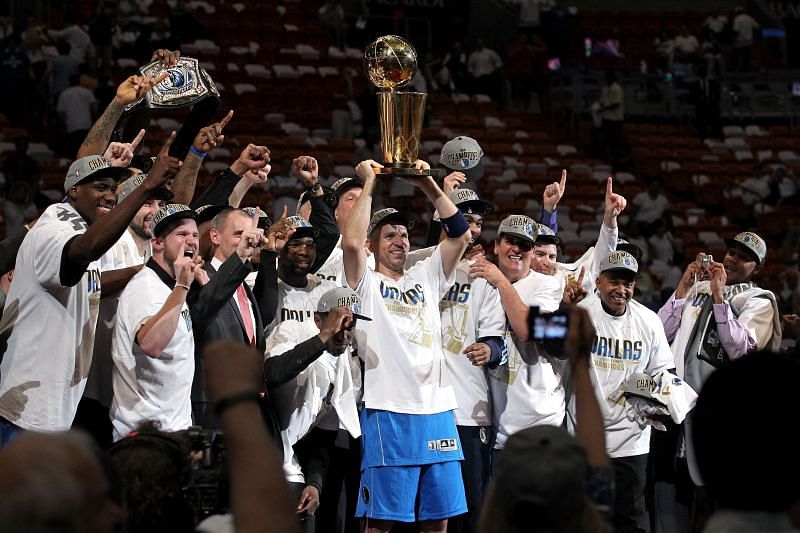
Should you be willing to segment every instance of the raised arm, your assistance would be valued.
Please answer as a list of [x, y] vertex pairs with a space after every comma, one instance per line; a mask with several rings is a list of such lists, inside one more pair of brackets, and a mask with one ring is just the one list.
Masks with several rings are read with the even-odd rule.
[[203, 352], [208, 388], [215, 405], [225, 437], [229, 461], [231, 484], [230, 490], [231, 508], [234, 518], [235, 530], [242, 532], [283, 532], [292, 533], [298, 530], [298, 521], [293, 512], [295, 505], [282, 472], [280, 462], [261, 416], [258, 401], [258, 391], [261, 381], [261, 365], [262, 355], [255, 350], [229, 340], [211, 343]]
[[548, 185], [543, 192], [542, 211], [540, 219], [540, 223], [544, 224], [557, 233], [558, 229], [557, 216], [557, 205], [565, 193], [567, 174], [567, 170], [563, 168], [560, 182], [554, 182]]
[[316, 159], [310, 156], [300, 156], [292, 161], [292, 174], [296, 176], [306, 190], [306, 194], [310, 195], [309, 201], [311, 205], [310, 224], [320, 232], [315, 240], [317, 252], [310, 271], [315, 272], [324, 264], [337, 244], [339, 237], [339, 228], [332, 209], [325, 197], [324, 192], [319, 182], [318, 167]]
[[195, 259], [188, 257], [184, 257], [184, 248], [183, 243], [179, 249], [178, 258], [174, 263], [174, 269], [177, 283], [159, 311], [140, 326], [135, 336], [136, 342], [149, 357], [157, 358], [175, 335], [181, 315], [181, 311], [186, 299], [188, 291], [194, 277], [194, 269], [198, 268]]
[[282, 217], [270, 226], [265, 232], [266, 244], [261, 253], [258, 271], [253, 291], [262, 317], [262, 323], [266, 325], [271, 324], [276, 315], [278, 306], [278, 277], [276, 268], [278, 253], [295, 230], [291, 228], [287, 231], [285, 220], [289, 209], [284, 205]]
[[271, 169], [270, 158], [270, 150], [265, 146], [261, 146], [249, 144], [242, 152], [237, 160], [232, 164], [231, 169], [232, 172], [241, 176], [240, 180], [229, 195], [228, 202], [232, 207], [239, 207], [243, 198], [253, 185], [259, 185], [267, 183]]
[[[125, 200], [114, 207], [98, 222], [89, 226], [85, 233], [79, 235], [68, 243], [65, 251], [66, 259], [61, 268], [61, 280], [64, 285], [71, 286], [78, 282], [90, 263], [98, 259], [116, 243], [122, 235], [139, 209], [151, 196], [157, 190], [165, 186], [168, 176], [166, 172], [155, 171], [149, 174], [146, 180], [129, 195]], [[162, 149], [158, 157], [165, 156], [174, 137], [174, 131]], [[84, 186], [92, 186], [91, 183]]]
[[599, 273], [599, 262], [609, 253], [616, 250], [618, 238], [618, 226], [617, 222], [619, 214], [627, 207], [627, 201], [623, 196], [613, 192], [613, 180], [609, 176], [607, 183], [604, 203], [605, 207], [603, 221], [593, 254], [590, 269], [589, 283], [593, 284], [595, 279]]
[[362, 193], [354, 205], [347, 219], [342, 232], [342, 239], [343, 259], [345, 278], [351, 289], [356, 289], [365, 272], [367, 255], [364, 248], [372, 207], [372, 197], [375, 186], [376, 177], [373, 167], [379, 168], [383, 166], [372, 160], [365, 160], [358, 164], [355, 170], [364, 183]]
[[[436, 183], [431, 176], [409, 180], [413, 185], [423, 191], [436, 210], [439, 214], [441, 223], [447, 238], [439, 244], [442, 261], [443, 272], [448, 279], [452, 276], [459, 261], [469, 243], [470, 237], [469, 226], [463, 215], [449, 198]], [[418, 168], [430, 169], [429, 165], [422, 161], [417, 161]]]
[[[444, 177], [442, 190], [448, 196], [462, 184], [466, 181], [466, 175], [460, 172], [453, 172]], [[441, 221], [432, 219], [429, 223], [425, 247], [430, 247], [435, 246], [443, 239]]]
[[166, 71], [157, 77], [149, 76], [145, 77], [135, 76], [130, 76], [118, 86], [115, 96], [102, 114], [94, 124], [87, 135], [76, 156], [78, 158], [95, 154], [103, 154], [109, 142], [114, 129], [127, 105], [134, 102], [143, 97], [154, 86], [162, 81], [169, 75]]
[[209, 151], [221, 145], [224, 139], [223, 129], [234, 115], [231, 109], [222, 120], [200, 129], [193, 142], [173, 183], [172, 190], [174, 195], [173, 202], [189, 205], [194, 195], [197, 175], [204, 159]]

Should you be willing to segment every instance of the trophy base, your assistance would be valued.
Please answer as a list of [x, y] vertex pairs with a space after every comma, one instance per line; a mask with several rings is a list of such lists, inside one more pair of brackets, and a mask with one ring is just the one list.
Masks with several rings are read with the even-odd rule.
[[414, 167], [396, 166], [387, 165], [382, 168], [378, 168], [374, 169], [376, 174], [390, 177], [394, 177], [410, 179], [421, 178], [429, 176], [436, 178], [443, 178], [445, 175], [445, 170], [436, 168], [426, 169], [418, 169]]

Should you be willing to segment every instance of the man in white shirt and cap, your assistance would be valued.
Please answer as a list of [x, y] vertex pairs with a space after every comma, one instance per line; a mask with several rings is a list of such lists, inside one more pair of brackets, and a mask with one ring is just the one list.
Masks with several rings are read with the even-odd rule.
[[[284, 456], [284, 473], [298, 501], [297, 513], [301, 521], [301, 530], [314, 532], [314, 514], [320, 501], [325, 463], [334, 441], [325, 438], [325, 432], [314, 432], [314, 428], [329, 411], [335, 411], [339, 422], [354, 439], [360, 436], [357, 405], [361, 395], [360, 385], [361, 381], [360, 367], [351, 350], [351, 343], [357, 320], [372, 320], [362, 314], [361, 298], [351, 289], [341, 287], [328, 290], [319, 299], [313, 321], [286, 320], [277, 325], [267, 340], [265, 368], [265, 377], [271, 401], [280, 425]], [[272, 372], [275, 366], [282, 368], [281, 372]]]
[[587, 299], [579, 304], [587, 309], [597, 332], [592, 347], [592, 376], [605, 422], [607, 451], [613, 467], [616, 487], [614, 511], [614, 525], [618, 531], [649, 531], [649, 522], [645, 505], [645, 487], [647, 460], [650, 447], [650, 427], [633, 404], [621, 395], [634, 373], [654, 377], [664, 370], [674, 369], [674, 365], [666, 336], [655, 313], [633, 299], [639, 264], [632, 255], [623, 251], [615, 251], [607, 254], [600, 264], [600, 272], [596, 280], [597, 297]]

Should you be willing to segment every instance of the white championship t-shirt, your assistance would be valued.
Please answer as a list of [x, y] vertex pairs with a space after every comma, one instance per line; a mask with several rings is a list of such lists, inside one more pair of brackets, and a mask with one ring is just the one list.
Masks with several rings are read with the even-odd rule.
[[430, 414], [453, 410], [458, 406], [448, 374], [441, 339], [441, 323], [438, 303], [453, 284], [455, 276], [445, 277], [439, 248], [429, 257], [406, 270], [402, 278], [394, 280], [367, 268], [357, 290], [362, 299], [364, 315], [371, 317], [372, 321], [359, 321], [357, 327], [365, 336], [359, 338], [359, 356], [365, 360], [365, 403], [367, 408], [409, 414]]
[[194, 347], [191, 320], [187, 303], [183, 304], [175, 333], [159, 357], [151, 357], [144, 353], [136, 341], [136, 333], [144, 322], [159, 312], [172, 290], [151, 267], [147, 266], [134, 276], [123, 291], [119, 301], [112, 357], [114, 362], [113, 379], [114, 395], [110, 412], [113, 428], [113, 437], [115, 441], [131, 432], [140, 423], [146, 420], [157, 420], [164, 431], [178, 431], [192, 426], [190, 393], [195, 370]]
[[110, 250], [100, 258], [101, 271], [108, 271], [121, 269], [144, 264], [152, 255], [152, 249], [150, 241], [146, 241], [145, 254], [140, 254], [134, 237], [130, 228], [128, 228]]
[[[336, 246], [323, 264], [315, 274], [319, 277], [332, 281], [338, 286], [345, 286], [343, 264], [343, 251], [341, 247], [342, 236], [340, 236]], [[371, 253], [367, 252], [366, 266], [374, 270], [375, 266], [375, 257]]]
[[[545, 424], [559, 426], [563, 423], [565, 412], [565, 394], [562, 380], [563, 362], [540, 352], [532, 342], [520, 340], [509, 326], [504, 337], [509, 358], [507, 363], [489, 371], [496, 436], [495, 448], [502, 449], [509, 436], [525, 428]], [[531, 270], [528, 275], [513, 284], [522, 301], [529, 306], [539, 306], [542, 312], [551, 312], [558, 309], [562, 295], [561, 283], [555, 278]]]
[[[613, 458], [634, 456], [648, 453], [650, 445], [650, 426], [638, 423], [632, 405], [623, 397], [615, 402], [608, 397], [625, 385], [633, 373], [642, 373], [653, 376], [666, 369], [674, 368], [672, 356], [661, 321], [655, 313], [634, 300], [629, 301], [626, 313], [619, 317], [608, 314], [603, 308], [600, 298], [594, 298], [578, 304], [587, 309], [596, 331], [592, 347], [591, 375], [605, 423], [607, 454]], [[574, 405], [570, 405], [570, 411], [574, 418]]]
[[[455, 392], [458, 406], [455, 412], [456, 424], [462, 426], [487, 426], [491, 424], [491, 414], [488, 378], [486, 367], [473, 365], [464, 353], [464, 349], [475, 343], [477, 339], [488, 337], [504, 337], [506, 330], [505, 312], [498, 291], [483, 278], [469, 279], [469, 268], [474, 261], [462, 259], [457, 266], [455, 282], [439, 303], [442, 326], [442, 341], [451, 382]], [[409, 267], [433, 253], [435, 246], [410, 252], [405, 265]]]
[[295, 287], [288, 284], [279, 278], [277, 283], [278, 295], [278, 300], [276, 316], [266, 329], [268, 336], [276, 325], [286, 320], [309, 321], [313, 322], [313, 315], [317, 308], [318, 301], [323, 294], [332, 289], [338, 287], [335, 283], [321, 278], [308, 273], [306, 287]]
[[[94, 346], [94, 353], [91, 367], [84, 392], [84, 397], [99, 401], [104, 406], [109, 407], [113, 396], [112, 377], [113, 362], [111, 356], [111, 352], [116, 320], [116, 315], [120, 292], [101, 297]], [[146, 250], [144, 255], [139, 254], [134, 238], [129, 228], [108, 252], [100, 258], [100, 270], [104, 272], [127, 268], [144, 264], [152, 254], [150, 242], [146, 243]]]
[[0, 329], [4, 336], [10, 334], [0, 368], [0, 416], [25, 430], [64, 431], [70, 428], [86, 383], [91, 361], [101, 288], [99, 262], [92, 262], [76, 286], [66, 287], [61, 284], [60, 273], [63, 250], [70, 240], [86, 231], [88, 224], [69, 203], [59, 203], [48, 207], [25, 238], [18, 252], [14, 279], [7, 296]]
[[[344, 353], [337, 357], [325, 351], [294, 379], [270, 391], [270, 398], [282, 430], [281, 435], [284, 452], [284, 473], [290, 482], [304, 482], [302, 471], [293, 451], [293, 446], [301, 439], [329, 413], [337, 413], [342, 426], [357, 438], [361, 435], [356, 402], [360, 400], [360, 391], [357, 386], [360, 381], [360, 368], [349, 347]], [[314, 322], [289, 320], [279, 323], [266, 342], [266, 357], [275, 357], [295, 348], [297, 344], [318, 335], [319, 331]]]

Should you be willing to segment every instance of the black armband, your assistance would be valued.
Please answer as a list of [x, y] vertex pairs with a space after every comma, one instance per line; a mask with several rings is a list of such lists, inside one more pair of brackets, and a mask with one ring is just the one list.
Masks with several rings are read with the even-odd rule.
[[442, 226], [448, 238], [456, 238], [461, 236], [469, 230], [469, 225], [460, 209], [453, 215], [449, 217], [440, 219]]

